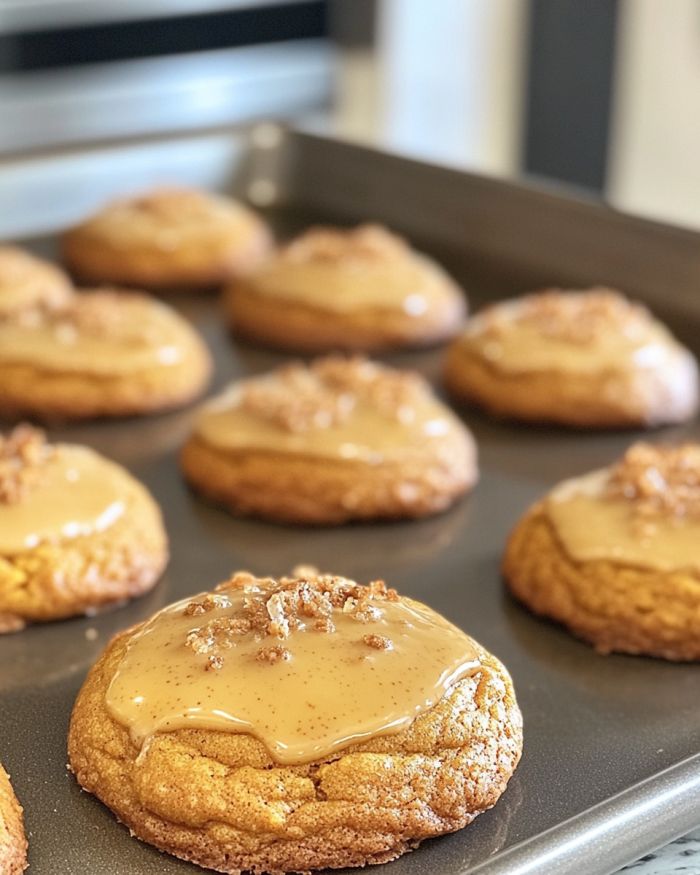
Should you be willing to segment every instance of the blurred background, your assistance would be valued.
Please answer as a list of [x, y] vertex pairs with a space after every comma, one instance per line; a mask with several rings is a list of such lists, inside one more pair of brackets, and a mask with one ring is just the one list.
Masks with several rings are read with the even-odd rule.
[[700, 0], [447, 0], [54, 0], [0, 0], [0, 160], [37, 150], [167, 132], [180, 132], [263, 118], [282, 118], [431, 160], [510, 177], [525, 174], [559, 181], [596, 192], [624, 210], [700, 228]]

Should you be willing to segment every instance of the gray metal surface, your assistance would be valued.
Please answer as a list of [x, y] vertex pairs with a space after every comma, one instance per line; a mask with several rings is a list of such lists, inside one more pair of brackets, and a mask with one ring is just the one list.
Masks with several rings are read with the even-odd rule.
[[[303, 561], [365, 580], [377, 574], [410, 595], [426, 601], [475, 636], [510, 667], [525, 720], [525, 756], [501, 801], [464, 831], [431, 842], [384, 869], [396, 875], [535, 875], [604, 875], [700, 822], [700, 668], [641, 658], [599, 656], [555, 626], [534, 618], [505, 595], [499, 575], [499, 560], [507, 533], [528, 504], [560, 479], [607, 464], [638, 436], [633, 433], [588, 434], [494, 422], [472, 411], [464, 414], [480, 444], [482, 478], [474, 494], [443, 515], [426, 521], [330, 529], [302, 529], [234, 519], [189, 494], [179, 475], [175, 456], [191, 422], [192, 410], [152, 418], [52, 430], [51, 437], [83, 441], [125, 464], [150, 487], [163, 508], [172, 543], [172, 562], [160, 585], [147, 597], [109, 614], [40, 627], [0, 639], [0, 752], [26, 808], [33, 875], [142, 875], [197, 871], [134, 840], [98, 801], [80, 792], [65, 768], [65, 735], [72, 703], [84, 675], [113, 632], [143, 618], [170, 601], [213, 584], [238, 567], [276, 575]], [[441, 258], [477, 302], [519, 292], [547, 273], [545, 232], [559, 224], [558, 246], [550, 247], [556, 281], [577, 281], [608, 234], [611, 259], [598, 265], [598, 280], [622, 283], [641, 293], [699, 350], [700, 301], [677, 284], [698, 269], [699, 240], [676, 231], [614, 216], [595, 206], [576, 203], [305, 136], [291, 135], [280, 142], [268, 129], [248, 158], [231, 174], [239, 191], [257, 191], [276, 201], [268, 213], [283, 235], [316, 220], [374, 219], [387, 221]], [[235, 375], [257, 373], [281, 361], [283, 357], [230, 341], [213, 302], [183, 298], [176, 305], [202, 329], [217, 358], [215, 389]], [[441, 352], [389, 356], [391, 363], [414, 366], [437, 381]], [[657, 433], [658, 439], [699, 438], [698, 423]], [[526, 214], [520, 234], [528, 239], [533, 262], [517, 259], [522, 247], [513, 222]], [[649, 251], [666, 265], [666, 276], [645, 276]], [[629, 265], [629, 283], [620, 271]]]

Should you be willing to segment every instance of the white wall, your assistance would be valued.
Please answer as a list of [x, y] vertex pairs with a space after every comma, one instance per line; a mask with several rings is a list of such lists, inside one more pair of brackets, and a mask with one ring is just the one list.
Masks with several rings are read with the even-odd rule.
[[700, 228], [700, 0], [623, 0], [620, 22], [615, 104], [613, 113], [609, 177], [609, 197], [622, 209]]

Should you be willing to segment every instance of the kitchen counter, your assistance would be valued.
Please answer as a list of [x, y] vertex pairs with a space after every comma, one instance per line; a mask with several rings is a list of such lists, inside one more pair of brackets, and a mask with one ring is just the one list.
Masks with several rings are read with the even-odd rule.
[[622, 872], [632, 872], [636, 875], [681, 875], [700, 875], [700, 829], [693, 832], [658, 850], [648, 854], [635, 863], [626, 867]]

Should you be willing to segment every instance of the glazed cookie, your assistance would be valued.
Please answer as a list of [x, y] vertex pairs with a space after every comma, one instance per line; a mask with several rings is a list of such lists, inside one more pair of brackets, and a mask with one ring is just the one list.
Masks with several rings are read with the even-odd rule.
[[84, 283], [125, 285], [154, 290], [209, 288], [217, 286], [250, 270], [265, 256], [271, 245], [271, 237], [266, 225], [255, 213], [234, 200], [192, 189], [158, 189], [140, 196], [111, 203], [98, 213], [64, 235], [62, 242], [63, 256], [71, 271]]
[[338, 350], [365, 351], [433, 345], [453, 337], [463, 322], [466, 310], [466, 295], [439, 266], [425, 256], [415, 252], [402, 240], [379, 226], [364, 225], [351, 230], [312, 228], [262, 265], [258, 270], [229, 286], [225, 299], [231, 325], [235, 333], [284, 350], [318, 352]]
[[263, 376], [236, 382], [227, 391], [204, 406], [180, 458], [186, 478], [201, 493], [238, 514], [249, 514], [294, 523], [335, 524], [352, 520], [418, 517], [444, 510], [475, 483], [477, 476], [475, 444], [466, 427], [435, 397], [426, 382], [416, 373], [399, 371], [359, 358], [327, 357], [307, 365], [292, 363]]
[[23, 820], [23, 810], [15, 796], [8, 776], [0, 765], [0, 872], [4, 875], [19, 875], [27, 868], [27, 843], [24, 831]]
[[42, 433], [27, 426], [19, 426], [8, 436], [0, 439], [0, 633], [16, 631], [31, 622], [43, 622], [92, 612], [143, 594], [157, 582], [168, 560], [167, 542], [159, 510], [146, 489], [119, 466], [85, 447], [66, 444], [47, 444]]
[[497, 415], [532, 421], [548, 421], [572, 426], [601, 428], [651, 426], [691, 419], [698, 407], [698, 378], [696, 361], [644, 307], [632, 303], [616, 292], [602, 288], [579, 292], [553, 290], [494, 305], [471, 319], [463, 336], [452, 344], [446, 360], [445, 379], [448, 388], [455, 397], [478, 404]]
[[7, 317], [28, 309], [39, 307], [52, 309], [66, 304], [73, 293], [72, 286], [67, 276], [55, 265], [34, 256], [18, 247], [0, 244], [0, 319]]
[[167, 852], [221, 872], [281, 873], [382, 863], [400, 856], [427, 838], [461, 829], [498, 801], [521, 756], [522, 724], [510, 677], [500, 662], [455, 626], [423, 604], [400, 596], [379, 581], [367, 585], [299, 568], [290, 579], [258, 579], [242, 571], [214, 591], [185, 599], [114, 639], [87, 678], [74, 708], [69, 735], [69, 760], [80, 786], [100, 798], [135, 835]]
[[555, 619], [605, 654], [614, 651], [655, 656], [677, 661], [700, 660], [700, 444], [666, 448], [637, 443], [616, 465], [563, 483], [528, 511], [512, 533], [504, 556], [503, 571], [511, 592], [534, 612]]
[[211, 368], [209, 353], [199, 337], [186, 321], [170, 308], [147, 296], [134, 293], [100, 291], [75, 295], [68, 304], [58, 309], [27, 311], [0, 321], [0, 416], [64, 420], [149, 413], [184, 405], [201, 393], [208, 381]]

